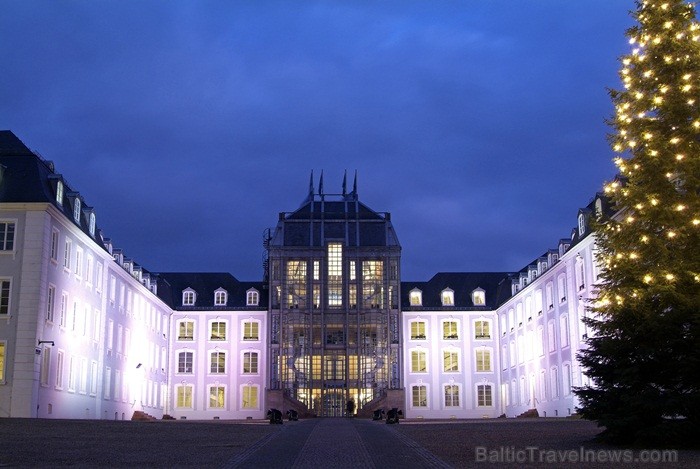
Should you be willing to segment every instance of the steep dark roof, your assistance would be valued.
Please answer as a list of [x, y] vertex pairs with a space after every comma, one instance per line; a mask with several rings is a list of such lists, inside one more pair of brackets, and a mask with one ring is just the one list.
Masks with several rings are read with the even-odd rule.
[[[92, 210], [59, 173], [55, 173], [53, 163], [45, 160], [33, 152], [25, 145], [10, 130], [2, 130], [0, 134], [0, 162], [2, 173], [0, 180], [0, 202], [11, 203], [39, 202], [50, 203], [90, 237], [88, 217], [85, 213]], [[56, 202], [55, 189], [58, 180], [62, 181], [64, 188], [64, 200], [62, 205]], [[76, 222], [73, 216], [73, 208], [76, 198], [81, 200], [80, 219]], [[106, 250], [97, 227], [93, 239], [101, 248]]]
[[[263, 282], [241, 282], [229, 273], [159, 273], [158, 296], [174, 310], [226, 310], [267, 308], [267, 291], [264, 287]], [[196, 292], [196, 302], [194, 307], [182, 306], [182, 291], [189, 288]], [[260, 293], [259, 306], [246, 306], [246, 292], [253, 287]], [[214, 292], [221, 288], [225, 289], [228, 295], [226, 306], [214, 306]]]
[[[442, 310], [493, 310], [510, 296], [511, 285], [508, 272], [466, 272], [454, 273], [440, 272], [426, 282], [402, 282], [401, 287], [402, 297], [401, 301], [403, 310]], [[482, 306], [475, 306], [472, 301], [472, 292], [479, 287], [485, 291], [486, 304]], [[442, 306], [441, 292], [448, 288], [454, 290], [454, 306]], [[422, 291], [422, 306], [411, 306], [409, 298], [410, 292], [414, 287]]]

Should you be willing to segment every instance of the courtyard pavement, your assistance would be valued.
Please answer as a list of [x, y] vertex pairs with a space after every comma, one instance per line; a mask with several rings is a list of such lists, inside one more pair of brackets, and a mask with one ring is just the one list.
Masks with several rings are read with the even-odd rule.
[[[639, 450], [622, 450], [602, 445], [591, 441], [599, 430], [592, 422], [564, 419], [514, 419], [437, 421], [403, 420], [398, 426], [364, 419], [324, 419], [318, 418], [273, 425], [263, 421], [162, 421], [147, 422], [25, 419], [0, 419], [0, 467], [184, 467], [241, 468], [376, 468], [614, 467], [700, 467], [700, 451], [679, 451], [677, 463], [659, 462], [664, 454]], [[619, 457], [623, 462], [610, 462]]]

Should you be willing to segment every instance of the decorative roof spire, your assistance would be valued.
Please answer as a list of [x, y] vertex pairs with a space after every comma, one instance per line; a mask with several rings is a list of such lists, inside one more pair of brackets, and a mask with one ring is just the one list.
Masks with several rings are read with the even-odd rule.
[[311, 172], [309, 184], [309, 198], [313, 199], [314, 191], [313, 172], [313, 170], [312, 169]]
[[356, 198], [357, 196], [357, 170], [355, 170], [352, 195], [353, 194]]
[[343, 179], [342, 188], [342, 195], [345, 196], [347, 195], [347, 170], [345, 170]]
[[321, 172], [319, 184], [319, 195], [323, 195], [323, 169]]

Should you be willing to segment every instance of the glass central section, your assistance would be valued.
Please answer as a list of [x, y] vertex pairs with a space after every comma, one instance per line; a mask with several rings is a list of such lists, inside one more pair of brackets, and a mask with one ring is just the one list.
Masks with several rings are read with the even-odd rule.
[[290, 308], [306, 308], [306, 261], [298, 260], [291, 260], [287, 262], [287, 306]]
[[329, 243], [327, 248], [328, 252], [327, 258], [328, 274], [327, 282], [328, 304], [329, 307], [341, 307], [343, 303], [342, 300], [343, 282], [342, 269], [342, 244], [338, 243]]

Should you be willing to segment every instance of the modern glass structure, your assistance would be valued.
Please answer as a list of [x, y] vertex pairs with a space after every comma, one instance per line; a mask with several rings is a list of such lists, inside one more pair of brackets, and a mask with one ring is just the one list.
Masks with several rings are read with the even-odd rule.
[[269, 290], [269, 390], [282, 390], [286, 398], [304, 405], [312, 413], [319, 416], [345, 416], [348, 401], [352, 400], [357, 410], [383, 399], [389, 390], [403, 389], [400, 326], [400, 246], [388, 213], [375, 212], [358, 200], [356, 180], [352, 191], [348, 193], [344, 180], [342, 194], [323, 194], [323, 175], [317, 193], [314, 189], [312, 176], [308, 197], [297, 211], [281, 213], [276, 227], [265, 238], [268, 258], [266, 262]]

